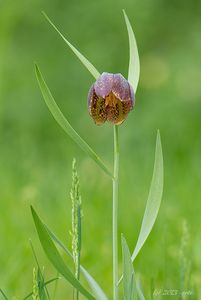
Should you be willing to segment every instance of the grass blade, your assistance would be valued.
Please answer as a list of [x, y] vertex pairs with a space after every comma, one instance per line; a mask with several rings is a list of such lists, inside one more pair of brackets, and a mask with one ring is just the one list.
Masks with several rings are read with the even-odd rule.
[[91, 275], [81, 266], [81, 271], [88, 283], [91, 288], [91, 289], [96, 297], [97, 300], [108, 300], [108, 299], [104, 292], [103, 291]]
[[137, 255], [145, 242], [151, 231], [156, 220], [160, 205], [162, 197], [163, 189], [163, 158], [161, 142], [159, 130], [158, 129], [156, 142], [155, 159], [154, 168], [153, 173], [152, 180], [149, 192], [149, 194], [143, 219], [139, 235], [136, 246], [132, 255], [132, 261], [134, 261]]
[[32, 252], [36, 262], [38, 270], [37, 274], [37, 278], [38, 282], [37, 280], [39, 291], [39, 298], [41, 299], [46, 298], [47, 295], [48, 300], [50, 300], [49, 292], [48, 291], [46, 285], [45, 287], [45, 282], [44, 278], [43, 273], [39, 264], [39, 262], [37, 258], [36, 253], [35, 251], [31, 240], [29, 240]]
[[73, 259], [73, 256], [69, 249], [65, 246], [61, 240], [59, 240], [59, 238], [47, 227], [48, 226], [44, 224], [45, 227], [48, 232], [49, 235], [54, 242], [58, 244], [56, 245], [59, 245], [62, 250], [64, 250], [65, 253]]
[[136, 93], [137, 88], [139, 80], [140, 72], [140, 64], [138, 50], [136, 41], [135, 36], [133, 31], [129, 20], [126, 14], [125, 10], [123, 10], [123, 12], [127, 28], [129, 40], [129, 60], [128, 79], [129, 83], [131, 84], [133, 88], [135, 93]]
[[[105, 294], [100, 286], [96, 281], [83, 266], [80, 266], [80, 270], [87, 281], [97, 300], [108, 300], [107, 296]], [[45, 225], [46, 229], [53, 240], [63, 249], [65, 253], [73, 259], [73, 256], [66, 246], [62, 243], [52, 231]]]
[[145, 300], [145, 298], [142, 291], [139, 279], [136, 283], [137, 290], [138, 296], [140, 300]]
[[2, 289], [0, 289], [0, 293], [1, 293], [5, 300], [8, 300], [7, 296], [5, 294]]
[[122, 248], [123, 266], [123, 279], [124, 295], [124, 299], [127, 300], [132, 300], [137, 299], [137, 290], [136, 286], [134, 270], [130, 252], [126, 241], [122, 234]]
[[37, 79], [43, 96], [47, 106], [55, 119], [58, 123], [69, 136], [73, 139], [75, 143], [77, 143], [79, 147], [93, 159], [105, 173], [111, 177], [113, 177], [113, 176], [98, 156], [91, 148], [79, 135], [73, 128], [64, 116], [57, 105], [48, 87], [45, 82], [41, 73], [37, 65], [35, 65], [35, 70]]
[[[96, 281], [83, 266], [80, 266], [80, 269], [83, 275], [87, 281], [97, 300], [108, 300], [107, 296], [105, 294], [100, 286]], [[49, 234], [54, 241], [63, 249], [66, 254], [72, 258], [73, 258], [73, 256], [66, 246], [62, 243], [54, 233], [45, 225], [44, 225], [46, 228]]]
[[[53, 278], [45, 282], [44, 285], [46, 286], [55, 281], [59, 279], [59, 277], [55, 277], [57, 278]], [[33, 292], [32, 292], [29, 294], [24, 298], [23, 299], [23, 300], [27, 300], [29, 298], [33, 295]]]
[[46, 228], [43, 223], [38, 216], [33, 208], [31, 206], [31, 210], [34, 221], [38, 234], [41, 244], [47, 256], [50, 261], [54, 266], [59, 273], [70, 283], [84, 295], [87, 299], [91, 300], [95, 300], [95, 299], [80, 283], [75, 277], [63, 260], [53, 242]]
[[[81, 239], [82, 231], [82, 199], [80, 191], [80, 186], [78, 174], [76, 166], [76, 160], [74, 157], [72, 164], [72, 181], [70, 195], [72, 206], [72, 229], [71, 233], [72, 239], [71, 245], [72, 243], [72, 251], [75, 270], [75, 276], [77, 280], [80, 280], [80, 263], [81, 253], [82, 237]], [[79, 300], [79, 291], [77, 290], [73, 292], [76, 294], [74, 298], [77, 300]]]
[[74, 53], [82, 63], [94, 77], [96, 80], [100, 75], [100, 74], [94, 66], [72, 45], [63, 35], [53, 23], [47, 15], [43, 12], [42, 12], [45, 17], [47, 20], [51, 25], [54, 28], [64, 41]]

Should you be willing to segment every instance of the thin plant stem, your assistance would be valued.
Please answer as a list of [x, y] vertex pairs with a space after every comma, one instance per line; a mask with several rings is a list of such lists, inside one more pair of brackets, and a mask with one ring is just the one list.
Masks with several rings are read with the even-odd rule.
[[118, 189], [119, 161], [119, 152], [118, 131], [118, 126], [114, 124], [114, 171], [113, 178], [114, 176], [113, 183], [113, 224], [112, 228], [113, 236], [113, 298], [114, 300], [118, 300]]
[[[78, 253], [78, 263], [77, 278], [79, 282], [80, 279], [80, 250]], [[76, 300], [79, 300], [79, 290], [77, 290], [76, 296]]]

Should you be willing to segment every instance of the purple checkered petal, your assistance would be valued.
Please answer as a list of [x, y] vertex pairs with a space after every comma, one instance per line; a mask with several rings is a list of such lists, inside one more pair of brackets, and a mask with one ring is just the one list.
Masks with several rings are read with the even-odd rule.
[[113, 79], [114, 75], [110, 73], [106, 73], [104, 72], [97, 80], [94, 85], [95, 92], [97, 95], [98, 96], [104, 98], [112, 91], [113, 83]]
[[127, 118], [128, 114], [132, 109], [134, 105], [134, 95], [133, 88], [125, 78], [120, 74], [103, 73], [91, 87], [88, 94], [88, 107], [89, 113], [97, 125], [102, 125], [106, 120], [116, 125], [120, 125]]
[[133, 88], [129, 83], [130, 93], [130, 97], [132, 104], [133, 107], [135, 103], [135, 97]]
[[118, 99], [122, 101], [126, 100], [130, 100], [130, 87], [128, 81], [120, 74], [114, 74], [114, 77], [112, 91], [113, 93]]

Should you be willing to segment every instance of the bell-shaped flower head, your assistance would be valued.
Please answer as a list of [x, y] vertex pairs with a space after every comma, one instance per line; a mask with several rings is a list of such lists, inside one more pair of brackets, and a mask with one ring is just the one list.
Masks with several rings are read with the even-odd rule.
[[94, 120], [97, 125], [103, 124], [106, 120], [116, 125], [121, 124], [126, 118], [128, 114], [132, 109], [134, 105], [134, 94], [132, 86], [129, 83], [121, 74], [113, 74], [104, 72], [96, 81], [91, 87], [89, 91], [88, 98], [88, 107], [89, 113]]

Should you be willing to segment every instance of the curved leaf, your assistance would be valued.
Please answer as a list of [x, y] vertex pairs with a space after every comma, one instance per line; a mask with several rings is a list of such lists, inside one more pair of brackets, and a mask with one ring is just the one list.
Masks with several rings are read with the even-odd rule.
[[47, 15], [43, 12], [42, 12], [45, 17], [47, 20], [51, 25], [57, 32], [65, 42], [78, 58], [82, 63], [94, 77], [96, 80], [100, 75], [100, 74], [94, 66], [78, 51], [63, 35], [53, 23]]
[[29, 240], [32, 251], [34, 257], [36, 262], [38, 271], [37, 274], [36, 278], [35, 278], [38, 284], [35, 286], [38, 286], [39, 298], [42, 299], [46, 299], [45, 295], [46, 297], [47, 295], [47, 299], [50, 300], [50, 298], [48, 290], [45, 285], [45, 280], [43, 275], [43, 271], [42, 273], [41, 268], [39, 264], [39, 261], [38, 261], [36, 253], [31, 240]]
[[135, 276], [133, 265], [130, 252], [126, 241], [122, 234], [122, 247], [123, 267], [123, 277], [124, 295], [124, 299], [127, 300], [137, 300], [137, 289], [136, 285]]
[[6, 300], [8, 300], [8, 298], [5, 294], [1, 288], [0, 287], [0, 292], [4, 298]]
[[144, 294], [143, 294], [139, 280], [138, 279], [137, 284], [136, 282], [138, 296], [140, 300], [145, 300]]
[[148, 198], [144, 215], [139, 235], [136, 246], [132, 255], [132, 261], [134, 261], [139, 252], [149, 235], [152, 229], [158, 214], [159, 209], [161, 202], [163, 190], [163, 176], [164, 178], [163, 169], [163, 158], [160, 134], [159, 130], [158, 129], [157, 136], [156, 145], [155, 156], [155, 160], [153, 174]]
[[58, 123], [69, 136], [77, 143], [79, 147], [93, 159], [105, 173], [111, 177], [113, 177], [113, 176], [102, 161], [98, 156], [92, 149], [79, 135], [70, 124], [64, 116], [63, 114], [57, 105], [48, 87], [45, 82], [41, 73], [37, 65], [35, 65], [35, 70], [37, 79], [44, 99], [50, 111], [55, 119]]
[[91, 275], [81, 266], [81, 271], [88, 283], [91, 288], [91, 291], [92, 289], [94, 295], [95, 295], [97, 300], [108, 300], [108, 299], [104, 292], [103, 291]]
[[126, 14], [125, 10], [123, 10], [123, 12], [127, 28], [129, 40], [129, 60], [128, 79], [129, 83], [131, 84], [133, 88], [135, 93], [136, 93], [137, 88], [139, 80], [140, 72], [140, 64], [138, 50], [136, 41], [135, 36], [133, 31], [129, 20]]
[[[92, 290], [97, 300], [108, 300], [107, 296], [105, 294], [102, 289], [99, 285], [95, 280], [88, 272], [83, 266], [80, 266], [80, 270], [84, 276]], [[68, 249], [57, 237], [46, 225], [44, 225], [46, 228], [48, 232], [51, 237], [64, 251], [64, 252], [72, 258], [73, 258], [72, 254], [71, 253]]]
[[88, 299], [91, 300], [95, 300], [95, 299], [81, 284], [75, 277], [63, 260], [54, 244], [51, 239], [47, 230], [43, 223], [38, 216], [33, 208], [31, 206], [31, 210], [34, 221], [38, 234], [41, 244], [47, 256], [50, 261], [54, 266], [58, 272], [82, 294]]

